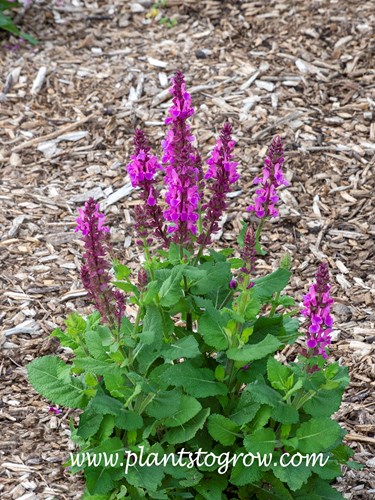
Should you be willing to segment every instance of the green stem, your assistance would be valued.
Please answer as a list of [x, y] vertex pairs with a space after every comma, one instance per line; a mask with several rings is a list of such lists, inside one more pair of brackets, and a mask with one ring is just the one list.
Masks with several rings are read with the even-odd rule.
[[[239, 316], [244, 316], [246, 310], [248, 298], [247, 287], [249, 283], [250, 277], [249, 275], [245, 275], [242, 284], [242, 291], [239, 304], [238, 310]], [[228, 384], [229, 390], [231, 390], [233, 383], [235, 375], [234, 365], [234, 361], [227, 359], [226, 366], [226, 375], [228, 378]], [[239, 343], [239, 337], [241, 332], [242, 326], [241, 322], [236, 322], [235, 331], [232, 339], [232, 343], [231, 347], [238, 347]]]
[[265, 222], [267, 218], [265, 217], [263, 217], [260, 222], [257, 228], [255, 235], [255, 244], [256, 246], [259, 245], [261, 233]]
[[269, 316], [271, 318], [273, 317], [277, 307], [279, 306], [278, 301], [280, 296], [280, 292], [277, 292], [274, 300], [272, 306]]

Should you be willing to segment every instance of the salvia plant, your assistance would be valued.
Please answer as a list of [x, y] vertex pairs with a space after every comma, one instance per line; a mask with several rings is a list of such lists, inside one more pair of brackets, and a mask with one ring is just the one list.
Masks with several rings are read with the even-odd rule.
[[[76, 230], [81, 233], [84, 247], [81, 280], [96, 310], [86, 318], [75, 312], [67, 318], [65, 331], [57, 329], [52, 333], [72, 355], [68, 363], [53, 354], [35, 360], [27, 366], [30, 382], [38, 392], [58, 406], [82, 410], [77, 428], [71, 422], [71, 437], [80, 451], [67, 462], [72, 473], [84, 470], [86, 484], [85, 499], [238, 499], [334, 499], [343, 498], [330, 484], [341, 472], [341, 464], [354, 466], [351, 449], [342, 443], [345, 432], [330, 415], [337, 411], [349, 380], [347, 368], [327, 359], [332, 325], [329, 269], [327, 263], [321, 263], [300, 310], [291, 296], [284, 292], [291, 276], [291, 257], [285, 254], [274, 272], [260, 277], [257, 271], [257, 255], [265, 253], [260, 244], [262, 230], [269, 219], [278, 217], [278, 186], [288, 185], [283, 172], [285, 151], [280, 137], [273, 138], [260, 176], [255, 179], [256, 191], [248, 207], [253, 224], [243, 223], [236, 247], [214, 250], [211, 244], [228, 203], [228, 195], [239, 180], [231, 125], [225, 122], [205, 166], [188, 122], [195, 112], [181, 72], [176, 73], [170, 90], [174, 100], [165, 121], [167, 127], [160, 160], [153, 154], [143, 130], [135, 130], [134, 151], [126, 168], [133, 186], [139, 191], [140, 202], [134, 210], [136, 239], [144, 258], [136, 273], [117, 261], [111, 262], [110, 231], [97, 203], [90, 198], [79, 211]], [[278, 354], [302, 334], [306, 339], [295, 360], [285, 361]], [[63, 410], [50, 406], [50, 411], [57, 415]], [[310, 459], [317, 453], [324, 463]], [[304, 321], [300, 333], [298, 315]], [[283, 457], [290, 457], [286, 467]]]

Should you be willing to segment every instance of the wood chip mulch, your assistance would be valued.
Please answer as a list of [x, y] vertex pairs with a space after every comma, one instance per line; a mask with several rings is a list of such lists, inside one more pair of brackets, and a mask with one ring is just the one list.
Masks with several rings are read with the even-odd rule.
[[280, 219], [266, 227], [263, 242], [269, 253], [258, 264], [260, 274], [274, 268], [283, 252], [292, 254], [294, 274], [290, 289], [300, 301], [321, 260], [328, 260], [332, 274], [335, 326], [331, 356], [349, 367], [352, 380], [336, 419], [348, 432], [346, 442], [355, 450], [355, 459], [365, 466], [361, 471], [344, 470], [336, 485], [346, 498], [375, 498], [374, 378], [375, 296], [374, 238], [375, 232], [374, 190], [375, 186], [375, 12], [373, 0], [229, 1], [170, 0], [167, 7], [153, 7], [149, 1], [40, 1], [25, 11], [19, 19], [23, 30], [37, 36], [41, 43], [34, 49], [1, 33], [0, 82], [0, 256], [1, 394], [0, 497], [6, 499], [76, 499], [82, 496], [83, 480], [69, 475], [62, 466], [73, 446], [69, 441], [69, 419], [77, 414], [64, 409], [62, 416], [50, 415], [47, 403], [29, 387], [24, 366], [34, 358], [49, 353], [64, 352], [48, 335], [56, 326], [62, 326], [67, 314], [76, 308], [84, 314], [90, 310], [79, 279], [81, 245], [74, 230], [76, 211], [91, 194], [105, 206], [116, 255], [136, 268], [139, 253], [132, 232], [132, 208], [138, 201], [125, 170], [135, 126], [143, 126], [158, 153], [165, 129], [163, 123], [169, 103], [168, 79], [178, 69], [184, 70], [196, 110], [192, 126], [205, 156], [225, 118], [234, 125], [241, 174], [218, 245], [233, 244], [242, 217], [249, 220], [246, 210], [254, 191], [251, 180], [259, 172], [266, 149], [274, 133], [280, 133], [286, 142], [287, 176], [292, 186], [281, 191]]

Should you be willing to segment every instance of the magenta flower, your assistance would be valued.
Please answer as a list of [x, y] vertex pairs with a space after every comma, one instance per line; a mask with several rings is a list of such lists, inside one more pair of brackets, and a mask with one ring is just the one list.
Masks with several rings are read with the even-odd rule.
[[254, 179], [253, 184], [259, 184], [262, 186], [255, 191], [254, 205], [250, 205], [247, 209], [247, 211], [254, 211], [258, 218], [263, 218], [268, 216], [273, 217], [278, 217], [278, 211], [275, 206], [279, 199], [276, 189], [282, 185], [289, 186], [289, 184], [283, 176], [282, 167], [284, 160], [284, 152], [280, 136], [276, 136], [272, 142], [264, 162], [263, 172], [263, 176]]
[[197, 232], [198, 208], [200, 197], [198, 186], [200, 179], [200, 158], [192, 145], [194, 138], [190, 132], [190, 127], [187, 123], [187, 119], [193, 115], [194, 110], [191, 106], [191, 96], [186, 90], [183, 73], [179, 70], [173, 79], [173, 84], [170, 90], [173, 96], [173, 104], [169, 111], [169, 117], [166, 118], [165, 123], [171, 125], [166, 138], [162, 143], [164, 154], [162, 160], [166, 174], [165, 181], [167, 186], [166, 201], [168, 205], [168, 209], [164, 211], [165, 218], [170, 224], [168, 228], [168, 233], [174, 233], [174, 240], [179, 243], [187, 242]]
[[235, 144], [231, 137], [232, 129], [230, 123], [225, 123], [221, 131], [215, 147], [207, 161], [209, 166], [204, 179], [215, 179], [210, 188], [210, 201], [201, 208], [206, 211], [204, 226], [205, 234], [199, 243], [206, 244], [211, 233], [219, 231], [218, 222], [227, 207], [226, 196], [230, 191], [230, 185], [235, 183], [239, 179], [239, 175], [236, 170], [237, 162], [233, 161], [234, 155], [232, 154]]
[[155, 236], [166, 240], [165, 232], [163, 226], [163, 217], [161, 208], [158, 206], [157, 201], [159, 197], [159, 193], [155, 186], [156, 181], [154, 177], [157, 170], [161, 167], [156, 157], [150, 153], [150, 148], [144, 132], [140, 129], [136, 129], [134, 137], [135, 154], [131, 156], [131, 161], [126, 167], [130, 177], [132, 185], [141, 189], [141, 198], [143, 203], [135, 208], [136, 228], [138, 235], [140, 244], [143, 244], [142, 239], [147, 239], [147, 244], [152, 244], [152, 238], [150, 238], [151, 231]]
[[75, 231], [82, 231], [85, 251], [83, 255], [85, 262], [81, 269], [81, 277], [84, 288], [87, 290], [89, 298], [93, 301], [104, 322], [120, 326], [121, 319], [125, 311], [125, 296], [118, 290], [113, 291], [110, 286], [111, 278], [109, 273], [110, 265], [105, 257], [109, 252], [109, 228], [104, 225], [105, 221], [105, 216], [99, 212], [99, 206], [92, 197], [85, 204], [84, 208], [78, 209], [79, 216], [76, 220], [77, 224]]
[[308, 319], [307, 332], [307, 338], [306, 345], [311, 351], [313, 355], [321, 355], [325, 358], [327, 358], [326, 346], [331, 343], [330, 333], [332, 332], [333, 319], [330, 314], [330, 310], [333, 300], [329, 295], [330, 289], [328, 263], [321, 263], [316, 273], [316, 283], [312, 284], [309, 289], [309, 293], [303, 297], [303, 301], [304, 309], [300, 312]]
[[49, 412], [52, 413], [56, 414], [54, 415], [58, 415], [62, 414], [62, 410], [60, 410], [60, 409], [56, 407], [50, 406], [49, 408]]

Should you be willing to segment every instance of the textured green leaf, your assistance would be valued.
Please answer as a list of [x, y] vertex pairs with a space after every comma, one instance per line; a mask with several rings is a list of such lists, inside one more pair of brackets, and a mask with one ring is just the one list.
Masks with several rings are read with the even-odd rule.
[[245, 424], [251, 421], [260, 407], [260, 404], [254, 401], [250, 394], [246, 392], [243, 392], [236, 403], [236, 404], [229, 414], [229, 418], [238, 424], [241, 425]]
[[228, 418], [222, 415], [216, 414], [212, 414], [208, 419], [208, 430], [210, 434], [215, 440], [219, 442], [223, 445], [228, 446], [233, 445], [237, 437], [240, 427], [236, 423], [232, 421]]
[[279, 390], [286, 391], [291, 388], [288, 385], [288, 379], [291, 373], [292, 373], [290, 369], [272, 357], [269, 357], [267, 364], [267, 372], [268, 378], [273, 388]]
[[182, 425], [175, 427], [169, 429], [166, 433], [163, 438], [163, 442], [166, 442], [170, 444], [175, 444], [184, 443], [190, 441], [194, 437], [198, 430], [203, 428], [205, 422], [210, 412], [210, 408], [206, 408], [201, 410], [197, 415]]
[[306, 402], [303, 406], [304, 411], [314, 417], [327, 417], [333, 414], [340, 408], [342, 396], [344, 389], [337, 389], [335, 390], [321, 390], [316, 393], [311, 399]]
[[342, 430], [338, 423], [328, 418], [323, 417], [310, 420], [301, 424], [297, 430], [296, 435], [298, 439], [298, 449], [303, 453], [310, 453], [319, 452], [327, 450], [332, 446], [333, 446], [341, 434]]
[[110, 374], [115, 371], [117, 372], [119, 368], [116, 364], [111, 361], [107, 362], [91, 358], [78, 358], [74, 359], [73, 364], [74, 368], [77, 368], [84, 371], [92, 373], [96, 375], [101, 375]]
[[345, 500], [341, 493], [336, 490], [330, 486], [327, 482], [319, 478], [314, 477], [309, 480], [307, 485], [303, 487], [300, 491], [296, 492], [294, 496], [295, 500], [304, 500], [308, 499], [315, 500]]
[[268, 334], [262, 341], [256, 344], [246, 345], [241, 348], [232, 348], [228, 350], [227, 354], [228, 358], [237, 361], [245, 363], [260, 359], [270, 354], [275, 352], [281, 345], [280, 341], [273, 336]]
[[148, 415], [157, 419], [162, 419], [168, 417], [177, 411], [180, 405], [181, 398], [181, 394], [179, 390], [174, 389], [169, 391], [161, 391], [155, 395], [154, 399], [148, 404], [145, 410]]
[[104, 415], [109, 414], [116, 416], [118, 415], [123, 407], [122, 403], [116, 399], [106, 394], [101, 390], [98, 390], [94, 398], [89, 402], [89, 408], [97, 413]]
[[211, 346], [218, 350], [224, 350], [228, 348], [228, 337], [224, 330], [228, 323], [228, 316], [217, 310], [212, 306], [206, 305], [206, 311], [199, 320], [198, 325], [198, 331], [202, 336], [207, 345]]
[[165, 426], [170, 427], [176, 427], [182, 425], [186, 422], [193, 418], [200, 411], [202, 407], [198, 400], [190, 396], [182, 395], [178, 405], [178, 409], [174, 412], [170, 412], [168, 418], [163, 422]]
[[85, 412], [80, 415], [80, 418], [77, 432], [79, 436], [86, 440], [93, 435], [98, 431], [103, 418], [102, 414], [95, 413], [92, 409], [86, 409]]
[[[233, 468], [231, 474], [230, 478], [230, 482], [235, 485], [240, 487], [249, 484], [257, 483], [259, 481], [263, 474], [260, 470], [256, 458], [252, 464], [250, 459], [246, 462], [250, 466], [245, 466], [242, 460], [243, 457], [241, 457]], [[246, 450], [244, 448], [236, 449], [236, 454], [239, 455], [240, 453], [247, 454]]]
[[311, 469], [302, 463], [302, 464], [296, 467], [290, 465], [287, 467], [283, 467], [278, 463], [272, 469], [276, 477], [288, 485], [291, 490], [295, 491], [301, 488], [303, 484], [305, 484], [312, 473]]
[[221, 475], [215, 474], [211, 476], [206, 473], [203, 481], [195, 487], [196, 491], [206, 500], [217, 500], [222, 498], [222, 494], [225, 490], [227, 488], [228, 482], [225, 475]]
[[152, 344], [155, 338], [162, 335], [163, 328], [162, 323], [162, 317], [159, 310], [157, 306], [153, 305], [149, 305], [146, 309], [146, 313], [143, 322], [143, 328], [142, 332], [139, 337], [142, 342], [147, 345]]
[[113, 341], [112, 336], [108, 328], [98, 327], [96, 330], [90, 330], [85, 333], [85, 339], [86, 345], [91, 355], [96, 359], [103, 361], [109, 358], [107, 352], [109, 350], [107, 346]]
[[162, 354], [165, 359], [173, 360], [183, 358], [193, 358], [200, 355], [199, 345], [197, 341], [193, 335], [189, 335], [171, 343], [164, 347]]
[[143, 420], [141, 416], [137, 413], [122, 408], [116, 419], [115, 424], [118, 428], [129, 431], [132, 431], [143, 428]]
[[33, 360], [27, 367], [29, 380], [34, 389], [47, 399], [57, 404], [71, 408], [85, 408], [87, 401], [87, 397], [84, 393], [85, 388], [80, 380], [70, 375], [70, 366], [66, 365], [58, 356], [46, 356]]
[[176, 266], [172, 271], [171, 275], [164, 281], [160, 289], [159, 294], [160, 304], [165, 307], [171, 306], [177, 303], [182, 295], [181, 281], [182, 271], [181, 266]]
[[257, 296], [262, 299], [267, 298], [271, 296], [277, 292], [281, 292], [286, 286], [292, 273], [284, 268], [280, 268], [268, 275], [254, 280], [254, 290]]
[[276, 441], [276, 437], [274, 431], [269, 428], [264, 429], [260, 429], [256, 431], [251, 435], [247, 435], [244, 439], [244, 446], [247, 451], [256, 455], [256, 453], [264, 454], [273, 453], [275, 447]]
[[171, 385], [179, 387], [183, 387], [186, 392], [191, 395], [198, 398], [220, 395], [225, 395], [227, 391], [225, 384], [216, 381], [213, 371], [207, 368], [197, 368], [190, 364], [191, 363], [187, 361], [182, 363], [174, 365], [164, 372], [164, 379]]

